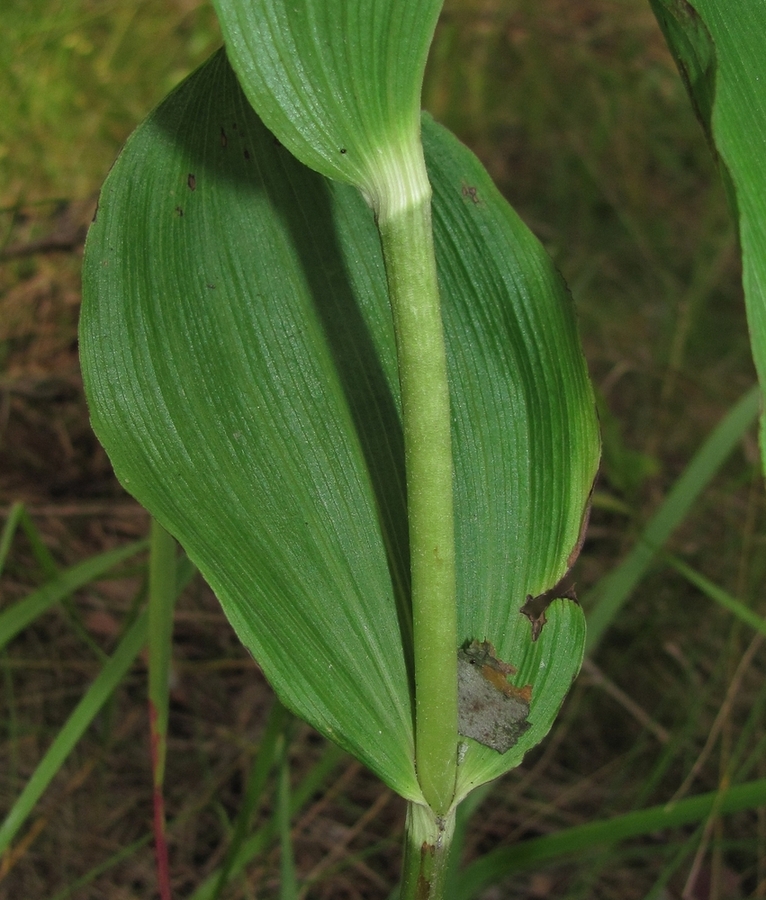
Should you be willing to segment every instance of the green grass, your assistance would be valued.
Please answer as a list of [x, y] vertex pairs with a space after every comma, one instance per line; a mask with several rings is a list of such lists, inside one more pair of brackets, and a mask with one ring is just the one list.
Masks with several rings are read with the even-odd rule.
[[10, 0], [0, 12], [0, 94], [5, 109], [0, 122], [0, 208], [56, 197], [84, 198], [97, 189], [122, 142], [145, 114], [194, 66], [203, 60], [220, 42], [217, 22], [210, 6], [199, 2], [99, 0], [29, 0]]
[[[550, 738], [518, 769], [478, 798], [465, 837], [466, 878], [510, 877], [495, 896], [529, 898], [537, 891], [561, 898], [661, 898], [665, 884], [678, 896], [696, 864], [722, 885], [719, 898], [755, 897], [766, 876], [764, 817], [744, 808], [707, 824], [707, 812], [648, 836], [639, 829], [619, 845], [574, 843], [598, 828], [633, 827], [643, 809], [660, 809], [683, 786], [683, 800], [764, 777], [765, 654], [751, 626], [763, 621], [766, 510], [753, 431], [746, 431], [690, 504], [669, 512], [663, 503], [703, 442], [753, 382], [733, 230], [704, 140], [649, 10], [641, 0], [516, 0], [448, 0], [429, 68], [425, 99], [430, 110], [474, 148], [518, 210], [545, 243], [573, 289], [589, 363], [610, 424], [589, 538], [577, 570], [578, 590], [584, 596], [625, 559], [664, 514], [672, 557], [646, 555], [602, 629], [591, 669], [580, 677]], [[0, 658], [3, 683], [0, 749], [0, 813], [8, 813], [116, 646], [119, 627], [141, 589], [143, 569], [111, 581], [87, 575], [91, 560], [148, 533], [147, 520], [108, 508], [120, 495], [91, 436], [80, 396], [45, 395], [40, 386], [73, 361], [68, 300], [77, 289], [75, 259], [52, 256], [6, 264], [0, 280], [0, 333], [9, 310], [31, 310], [39, 329], [2, 336], [0, 500], [20, 528], [0, 544], [4, 564], [0, 624], [27, 608]], [[309, 897], [346, 897], [355, 883], [370, 897], [387, 897], [395, 885], [402, 810], [372, 779], [299, 726], [290, 750], [291, 791], [272, 765], [279, 737], [274, 723], [264, 734], [270, 695], [203, 586], [195, 579], [179, 600], [175, 616], [166, 794], [171, 870], [178, 896], [214, 897], [222, 866], [235, 877], [220, 897], [278, 896], [279, 839], [292, 848], [297, 880], [317, 871]], [[5, 219], [6, 237], [15, 239], [37, 220], [35, 202], [91, 196], [133, 125], [219, 41], [212, 11], [196, 2], [16, 2], [0, 10], [0, 207], [18, 210]], [[149, 896], [154, 888], [145, 668], [138, 662], [105, 704], [18, 833], [12, 867], [0, 885], [9, 897], [51, 897]], [[548, 853], [532, 873], [517, 862], [523, 852]], [[31, 502], [31, 530], [10, 503], [19, 498]], [[35, 349], [60, 330], [56, 353]], [[375, 803], [381, 811], [371, 822], [363, 817]]]

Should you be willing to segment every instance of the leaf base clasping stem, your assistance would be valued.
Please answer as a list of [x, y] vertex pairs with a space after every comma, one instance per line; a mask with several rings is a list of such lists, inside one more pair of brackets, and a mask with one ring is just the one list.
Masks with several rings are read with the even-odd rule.
[[455, 827], [455, 809], [443, 817], [434, 814], [432, 810], [419, 804], [409, 803], [407, 812], [404, 855], [399, 900], [440, 900], [444, 897], [449, 854]]

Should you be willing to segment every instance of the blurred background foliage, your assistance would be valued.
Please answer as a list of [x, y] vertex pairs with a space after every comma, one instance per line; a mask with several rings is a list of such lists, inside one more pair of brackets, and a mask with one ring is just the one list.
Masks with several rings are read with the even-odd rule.
[[[604, 459], [589, 536], [576, 572], [582, 594], [622, 558], [706, 435], [754, 380], [742, 300], [735, 231], [703, 136], [646, 0], [446, 0], [427, 71], [423, 104], [478, 154], [505, 194], [551, 253], [573, 292], [603, 425]], [[159, 100], [220, 43], [213, 9], [194, 0], [5, 0], [0, 18], [0, 507], [24, 500], [56, 564], [67, 565], [146, 533], [148, 520], [119, 487], [89, 429], [77, 367], [76, 334], [82, 240], [100, 184], [126, 136]], [[465, 859], [516, 840], [669, 799], [692, 771], [686, 793], [713, 789], [738, 766], [752, 778], [766, 775], [762, 742], [766, 694], [764, 646], [673, 571], [658, 565], [642, 583], [579, 679], [550, 738], [519, 769], [497, 784], [472, 821]], [[177, 607], [167, 786], [171, 860], [177, 897], [185, 897], [218, 864], [262, 729], [270, 694], [202, 583], [195, 581]], [[21, 850], [0, 869], [0, 897], [147, 898], [154, 882], [152, 854], [145, 841], [151, 815], [144, 672], [138, 668], [56, 779]], [[744, 814], [581, 856], [487, 890], [486, 898], [641, 898], [766, 896], [766, 814]], [[13, 642], [1, 658], [4, 709], [0, 717], [0, 809], [6, 811], [100, 662], [87, 641], [109, 652], [140, 586], [143, 572], [130, 570], [78, 593], [67, 613], [50, 613]], [[314, 897], [387, 897], [396, 882], [403, 808], [355, 763], [344, 758], [292, 820], [296, 862]], [[671, 550], [763, 615], [765, 509], [755, 436], [749, 433], [674, 536]], [[3, 605], [25, 594], [46, 576], [28, 539], [17, 539], [3, 575]], [[270, 852], [225, 897], [273, 896], [279, 856]], [[323, 752], [320, 739], [299, 726], [291, 754], [297, 780]]]

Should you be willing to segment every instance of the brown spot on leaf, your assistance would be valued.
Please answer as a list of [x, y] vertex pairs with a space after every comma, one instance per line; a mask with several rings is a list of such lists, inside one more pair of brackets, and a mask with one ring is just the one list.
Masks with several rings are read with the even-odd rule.
[[508, 676], [516, 673], [514, 666], [497, 658], [492, 643], [474, 640], [458, 651], [458, 729], [460, 734], [502, 753], [510, 749], [531, 726], [527, 720], [532, 694], [531, 684], [520, 688], [508, 682]]
[[221, 146], [226, 149], [228, 142], [228, 138], [224, 129], [222, 125], [220, 131], [220, 136]]
[[573, 582], [571, 580], [571, 571], [580, 553], [585, 540], [590, 516], [592, 496], [595, 485], [595, 479], [587, 500], [581, 523], [580, 530], [576, 544], [568, 556], [566, 573], [554, 586], [535, 596], [528, 594], [520, 612], [530, 620], [532, 631], [532, 640], [537, 641], [547, 620], [545, 613], [549, 605], [556, 599], [566, 599], [578, 603]]
[[552, 588], [536, 596], [528, 595], [524, 604], [519, 611], [530, 620], [532, 631], [532, 641], [537, 641], [542, 631], [543, 627], [547, 622], [546, 611], [549, 605], [556, 599], [568, 599], [576, 603], [580, 602], [577, 598], [573, 584], [566, 588], [563, 587], [563, 582], [567, 580], [569, 572], [565, 577]]
[[187, 179], [187, 185], [191, 191], [196, 191], [196, 178], [193, 173], [189, 173]]
[[464, 197], [470, 199], [474, 205], [480, 205], [481, 201], [478, 195], [477, 189], [474, 185], [469, 185], [464, 182], [462, 186], [462, 190], [461, 192]]

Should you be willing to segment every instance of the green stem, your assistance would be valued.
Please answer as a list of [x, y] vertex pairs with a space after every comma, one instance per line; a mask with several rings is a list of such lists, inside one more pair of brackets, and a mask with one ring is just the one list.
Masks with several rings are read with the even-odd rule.
[[[450, 413], [446, 359], [431, 224], [431, 191], [423, 165], [409, 168], [406, 179], [397, 182], [398, 202], [379, 205], [378, 219], [395, 330], [402, 404], [411, 564], [416, 716], [416, 765], [423, 796], [437, 814], [446, 814], [454, 796], [457, 738], [457, 636], [452, 479], [453, 475]], [[402, 182], [408, 189], [402, 198]]]
[[161, 786], [164, 776], [170, 681], [173, 616], [177, 593], [176, 574], [176, 555], [177, 547], [175, 539], [153, 518], [151, 523], [149, 577], [148, 696], [152, 715], [153, 773], [155, 786]]
[[440, 900], [444, 897], [450, 849], [455, 825], [455, 809], [445, 817], [438, 816], [430, 809], [419, 804], [409, 803], [407, 813], [404, 856], [399, 900]]
[[162, 900], [170, 900], [172, 896], [165, 825], [166, 821], [163, 788], [167, 743], [167, 737], [173, 616], [177, 592], [176, 563], [176, 544], [174, 538], [153, 518], [151, 528], [149, 574], [148, 645], [149, 657], [148, 676], [148, 691], [153, 782], [154, 828], [158, 891]]

